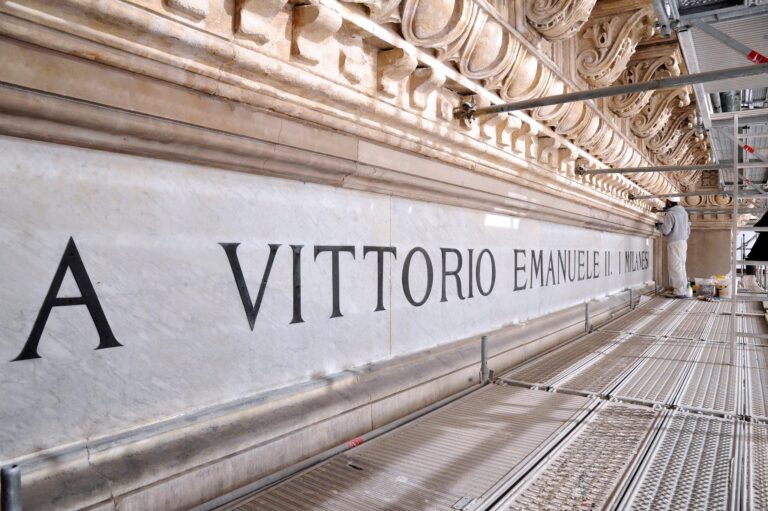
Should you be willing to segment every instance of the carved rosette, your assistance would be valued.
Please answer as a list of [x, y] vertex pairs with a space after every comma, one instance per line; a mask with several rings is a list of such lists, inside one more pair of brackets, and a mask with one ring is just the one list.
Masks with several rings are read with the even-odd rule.
[[689, 88], [670, 89], [658, 91], [653, 94], [648, 104], [632, 119], [631, 129], [634, 134], [641, 138], [645, 139], [653, 136], [659, 132], [670, 119], [673, 109], [677, 107], [684, 107], [690, 104], [690, 97]]
[[641, 40], [652, 36], [655, 31], [654, 27], [655, 15], [652, 7], [648, 6], [643, 8], [615, 15], [608, 15], [589, 20], [580, 31], [579, 42], [579, 52], [577, 58], [577, 68], [580, 75], [590, 84], [594, 86], [608, 86], [615, 82], [626, 67], [638, 44]]
[[[618, 84], [624, 85], [638, 83], [658, 79], [679, 76], [680, 72], [679, 62], [680, 58], [676, 45], [655, 45], [647, 49], [640, 48], [632, 57], [626, 69], [619, 77]], [[648, 103], [653, 95], [654, 91], [643, 92], [610, 97], [607, 102], [612, 111], [621, 117], [631, 117], [639, 114]]]
[[549, 40], [559, 40], [568, 38], [578, 32], [587, 20], [595, 4], [595, 0], [526, 0], [525, 5], [525, 11], [528, 22], [540, 33]]

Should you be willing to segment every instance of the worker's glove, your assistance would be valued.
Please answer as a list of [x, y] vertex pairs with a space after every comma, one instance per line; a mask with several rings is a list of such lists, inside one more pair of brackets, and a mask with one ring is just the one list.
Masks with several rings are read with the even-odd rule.
[[655, 224], [655, 228], [656, 230], [660, 230], [662, 225], [663, 225], [662, 222], [656, 222]]

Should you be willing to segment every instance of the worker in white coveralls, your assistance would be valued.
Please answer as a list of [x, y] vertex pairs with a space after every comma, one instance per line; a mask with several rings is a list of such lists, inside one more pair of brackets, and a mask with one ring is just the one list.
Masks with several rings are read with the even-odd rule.
[[657, 228], [661, 231], [667, 244], [668, 266], [669, 277], [672, 289], [666, 296], [673, 298], [685, 298], [688, 284], [686, 268], [687, 243], [690, 233], [690, 222], [687, 212], [677, 201], [667, 199], [664, 217], [664, 221], [656, 224]]

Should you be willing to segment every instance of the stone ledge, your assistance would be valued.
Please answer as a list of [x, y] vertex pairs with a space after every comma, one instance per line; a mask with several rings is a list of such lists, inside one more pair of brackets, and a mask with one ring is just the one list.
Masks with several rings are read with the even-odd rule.
[[[324, 132], [330, 144], [339, 136], [348, 146], [354, 142], [353, 149], [345, 151], [355, 160], [285, 145], [244, 135], [101, 105], [19, 87], [0, 84], [0, 133], [15, 136], [117, 152], [148, 156], [361, 190], [478, 209], [496, 213], [504, 213], [615, 232], [648, 235], [650, 230], [643, 214], [604, 203], [598, 191], [577, 198], [554, 195], [565, 190], [532, 184], [528, 177], [519, 177], [489, 169], [480, 173], [331, 132]], [[272, 117], [271, 121], [280, 126], [282, 118]]]

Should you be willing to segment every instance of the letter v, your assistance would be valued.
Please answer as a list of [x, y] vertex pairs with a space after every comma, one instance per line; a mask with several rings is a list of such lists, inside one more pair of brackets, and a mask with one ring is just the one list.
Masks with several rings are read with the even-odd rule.
[[252, 305], [249, 291], [241, 268], [237, 254], [237, 249], [240, 243], [219, 243], [224, 249], [230, 264], [251, 331], [254, 329], [255, 323], [264, 294], [274, 260], [280, 244], [269, 244], [270, 251], [267, 263], [262, 278], [257, 297]]

